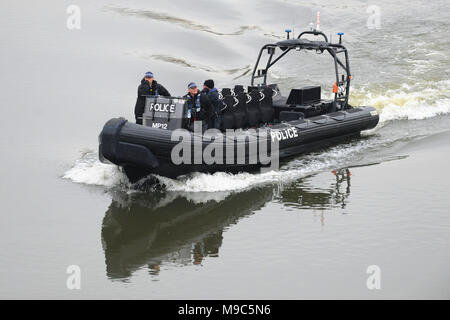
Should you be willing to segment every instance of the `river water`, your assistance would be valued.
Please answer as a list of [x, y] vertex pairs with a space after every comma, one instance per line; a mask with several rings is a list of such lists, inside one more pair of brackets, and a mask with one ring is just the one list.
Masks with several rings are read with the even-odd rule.
[[[373, 2], [344, 0], [340, 2], [260, 1], [132, 1], [21, 1], [3, 0], [0, 4], [0, 84], [1, 92], [0, 147], [2, 151], [0, 171], [1, 221], [0, 298], [142, 298], [151, 299], [258, 298], [277, 299], [322, 298], [450, 298], [450, 197], [449, 165], [450, 145], [449, 1], [381, 1]], [[97, 137], [106, 120], [120, 115], [132, 120], [137, 86], [144, 72], [150, 70], [173, 94], [182, 95], [188, 82], [213, 78], [218, 87], [249, 83], [251, 70], [260, 46], [283, 39], [285, 28], [293, 28], [295, 33], [308, 28], [319, 10], [322, 30], [328, 35], [344, 31], [343, 42], [349, 50], [353, 79], [350, 104], [375, 106], [380, 114], [380, 124], [357, 139], [297, 157], [275, 172], [259, 174], [198, 174], [177, 179], [160, 178], [160, 187], [143, 192], [132, 189], [118, 168], [98, 162]], [[309, 53], [292, 56], [268, 75], [286, 95], [292, 87], [319, 83], [325, 96], [332, 93], [333, 68], [326, 56]], [[76, 5], [81, 11], [80, 29], [68, 29], [68, 5]], [[81, 289], [68, 290], [68, 266], [79, 266]], [[373, 288], [371, 280], [376, 276], [380, 286]]]

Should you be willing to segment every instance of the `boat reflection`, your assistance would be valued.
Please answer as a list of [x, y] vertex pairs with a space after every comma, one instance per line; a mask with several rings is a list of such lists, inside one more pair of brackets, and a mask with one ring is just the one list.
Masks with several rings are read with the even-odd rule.
[[[151, 274], [158, 274], [161, 263], [188, 264], [200, 264], [205, 256], [218, 256], [219, 249], [222, 243], [222, 234], [225, 229], [243, 217], [250, 214], [259, 209], [268, 201], [272, 200], [273, 192], [272, 187], [268, 186], [237, 193], [215, 194], [202, 193], [192, 194], [167, 193], [158, 195], [140, 194], [114, 194], [112, 202], [103, 220], [102, 237], [108, 277], [115, 279], [123, 279], [128, 277], [136, 270], [144, 265], [148, 265]], [[213, 194], [214, 198], [207, 198]]]
[[279, 193], [279, 199], [287, 206], [294, 207], [300, 209], [327, 209], [339, 207], [345, 210], [350, 193], [350, 187], [351, 171], [347, 168], [343, 169], [330, 171], [335, 179], [330, 178], [327, 174], [326, 187], [317, 187], [318, 182], [310, 181], [315, 177], [313, 176], [299, 180], [283, 188]]
[[218, 257], [224, 231], [244, 217], [252, 214], [270, 201], [277, 200], [286, 206], [304, 209], [324, 209], [338, 207], [345, 208], [350, 192], [350, 172], [347, 168], [327, 174], [327, 181], [333, 180], [326, 188], [313, 187], [311, 181], [314, 176], [301, 179], [285, 186], [273, 185], [262, 186], [235, 193], [190, 193], [160, 192], [155, 194], [118, 192], [113, 194], [113, 200], [104, 217], [102, 229], [102, 240], [105, 256], [107, 276], [111, 279], [126, 280], [136, 271], [146, 267], [151, 275], [157, 275], [160, 271], [160, 266], [164, 264], [184, 265], [201, 264], [205, 257]]

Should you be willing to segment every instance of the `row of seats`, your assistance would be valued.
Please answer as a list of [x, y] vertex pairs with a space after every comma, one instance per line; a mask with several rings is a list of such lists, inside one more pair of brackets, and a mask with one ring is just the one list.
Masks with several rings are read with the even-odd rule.
[[224, 106], [222, 113], [222, 130], [231, 129], [237, 129], [251, 127], [256, 127], [262, 124], [272, 122], [274, 118], [273, 99], [272, 100], [274, 92], [271, 87], [266, 87], [260, 90], [256, 87], [249, 87], [249, 93], [247, 94], [243, 86], [236, 85], [233, 90], [226, 88], [222, 89], [221, 96]]

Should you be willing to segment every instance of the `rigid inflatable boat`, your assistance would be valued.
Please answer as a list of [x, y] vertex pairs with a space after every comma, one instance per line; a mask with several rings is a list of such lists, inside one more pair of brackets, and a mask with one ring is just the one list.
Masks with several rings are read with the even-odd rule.
[[[290, 31], [287, 29], [287, 39], [273, 44], [267, 44], [261, 48], [251, 78], [251, 85], [246, 89], [241, 85], [237, 85], [233, 88], [222, 88], [220, 97], [223, 107], [221, 111], [222, 118], [220, 130], [206, 130], [196, 127], [191, 131], [184, 129], [188, 115], [186, 99], [178, 97], [147, 96], [142, 125], [132, 123], [123, 118], [113, 118], [105, 124], [99, 138], [99, 155], [102, 162], [112, 163], [121, 167], [132, 183], [150, 174], [174, 177], [193, 172], [249, 172], [268, 167], [272, 169], [282, 160], [340, 140], [358, 136], [361, 131], [374, 128], [380, 119], [374, 107], [364, 106], [353, 107], [348, 104], [351, 76], [347, 49], [342, 44], [342, 33], [338, 33], [339, 43], [330, 43], [325, 34], [315, 30], [302, 32], [297, 38], [289, 39]], [[288, 97], [283, 97], [277, 84], [267, 84], [268, 70], [290, 52], [298, 52], [303, 50], [312, 50], [318, 53], [328, 52], [334, 61], [336, 80], [333, 86], [334, 99], [322, 99], [320, 86], [311, 86], [300, 88], [292, 88]], [[267, 55], [267, 61], [263, 67], [259, 68], [263, 54]], [[306, 35], [320, 36], [321, 40], [307, 40]]]

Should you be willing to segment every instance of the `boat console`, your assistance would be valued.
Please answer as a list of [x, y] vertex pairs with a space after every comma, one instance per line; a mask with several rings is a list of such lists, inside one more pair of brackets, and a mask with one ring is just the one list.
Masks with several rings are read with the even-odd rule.
[[179, 97], [150, 96], [149, 96], [146, 97], [145, 107], [143, 115], [143, 125], [146, 126], [168, 130], [175, 130], [183, 127], [185, 119], [186, 109], [186, 99]]
[[281, 96], [277, 99], [274, 99], [274, 103], [273, 105], [275, 112], [275, 118], [281, 121], [289, 121], [297, 114], [301, 114], [301, 118], [307, 118], [331, 112], [333, 112], [333, 100], [327, 100], [321, 99], [321, 86], [308, 86], [301, 88], [291, 90], [289, 96], [285, 98]]

